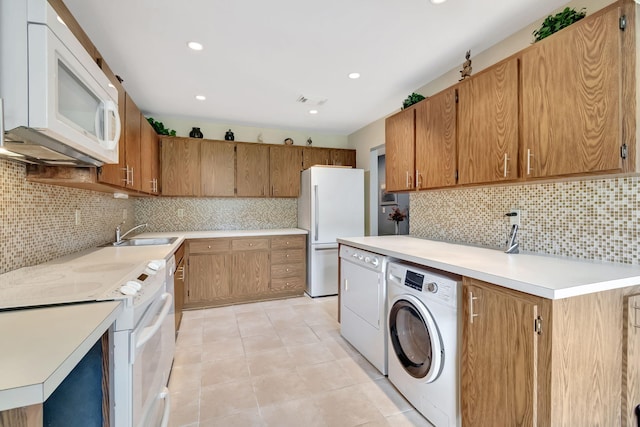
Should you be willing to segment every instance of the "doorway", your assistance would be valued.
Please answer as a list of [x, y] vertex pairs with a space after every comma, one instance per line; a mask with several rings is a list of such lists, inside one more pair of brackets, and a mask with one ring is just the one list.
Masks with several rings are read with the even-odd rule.
[[392, 213], [394, 208], [406, 214], [406, 218], [398, 224], [398, 234], [409, 234], [410, 226], [410, 220], [409, 209], [410, 199], [409, 194], [399, 193], [387, 193], [385, 190], [385, 173], [386, 161], [384, 145], [371, 148], [370, 169], [370, 204], [369, 208], [370, 222], [370, 235], [391, 235], [395, 234], [395, 222], [389, 219], [389, 215]]

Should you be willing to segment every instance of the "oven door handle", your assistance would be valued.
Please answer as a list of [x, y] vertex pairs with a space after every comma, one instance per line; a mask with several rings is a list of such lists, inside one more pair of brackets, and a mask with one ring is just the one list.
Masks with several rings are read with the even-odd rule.
[[145, 328], [143, 330], [136, 342], [135, 348], [138, 349], [148, 342], [159, 329], [167, 316], [173, 304], [173, 296], [169, 293], [163, 293], [160, 298], [165, 300], [164, 304], [157, 320], [153, 325]]

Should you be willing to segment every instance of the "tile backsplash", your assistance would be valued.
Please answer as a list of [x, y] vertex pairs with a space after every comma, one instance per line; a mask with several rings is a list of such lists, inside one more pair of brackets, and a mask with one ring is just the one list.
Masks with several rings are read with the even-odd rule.
[[492, 247], [504, 247], [509, 229], [509, 219], [504, 215], [513, 208], [521, 209], [521, 222], [518, 239], [521, 250], [547, 254], [640, 265], [640, 176], [577, 181], [469, 188], [432, 191], [412, 194], [410, 200], [410, 234], [418, 237]]
[[292, 228], [297, 227], [297, 199], [230, 198], [153, 198], [137, 199], [135, 207], [135, 215], [137, 223], [149, 223], [147, 231], [187, 231], [210, 230], [257, 229]]
[[[115, 227], [123, 218], [123, 210], [127, 211], [126, 227], [133, 225], [134, 211], [134, 200], [114, 199], [112, 194], [27, 182], [25, 178], [25, 168], [22, 164], [0, 159], [0, 216], [2, 223], [0, 230], [0, 274], [15, 269], [40, 263], [113, 240]], [[80, 209], [80, 223], [75, 225], [75, 210]]]

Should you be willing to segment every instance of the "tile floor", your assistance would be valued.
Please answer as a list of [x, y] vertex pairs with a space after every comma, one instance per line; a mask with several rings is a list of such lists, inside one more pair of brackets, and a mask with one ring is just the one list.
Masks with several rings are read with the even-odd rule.
[[378, 371], [340, 336], [337, 320], [337, 296], [313, 299], [306, 297], [185, 312], [177, 341], [175, 359], [169, 386], [171, 393], [171, 417], [169, 425], [173, 427], [248, 426], [306, 427], [325, 426], [345, 427], [358, 426], [430, 426]]

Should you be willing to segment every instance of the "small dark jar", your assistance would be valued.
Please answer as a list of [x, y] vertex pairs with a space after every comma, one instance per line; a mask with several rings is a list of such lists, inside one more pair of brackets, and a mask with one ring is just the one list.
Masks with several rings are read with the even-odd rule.
[[190, 133], [189, 134], [190, 137], [195, 138], [203, 138], [203, 133], [201, 132], [199, 127], [193, 127]]
[[225, 140], [230, 141], [234, 141], [234, 133], [233, 133], [230, 128], [225, 134]]

